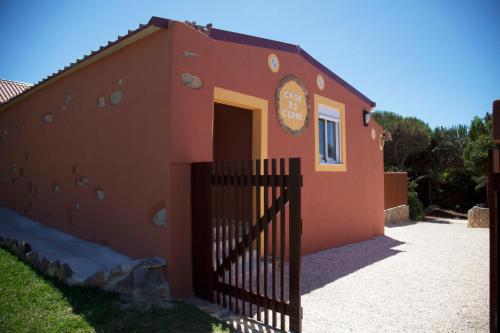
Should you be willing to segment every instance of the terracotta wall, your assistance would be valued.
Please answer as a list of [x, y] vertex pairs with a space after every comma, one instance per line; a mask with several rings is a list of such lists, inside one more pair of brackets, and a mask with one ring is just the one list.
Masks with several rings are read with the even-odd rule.
[[[167, 256], [167, 229], [153, 224], [153, 215], [168, 201], [168, 131], [170, 55], [168, 46], [171, 42], [167, 31], [163, 29], [43, 88], [29, 97], [0, 113], [0, 129], [8, 132], [7, 137], [0, 141], [0, 171], [2, 182], [0, 189], [0, 205], [9, 207], [36, 220], [91, 241], [106, 244], [133, 257]], [[110, 105], [110, 93], [122, 91], [122, 100], [116, 105]], [[82, 177], [87, 177], [89, 183], [79, 188], [74, 182]], [[98, 108], [98, 96], [105, 96], [105, 107]], [[98, 200], [96, 193], [97, 188], [104, 190], [104, 200]], [[44, 114], [52, 114], [52, 122], [44, 122]], [[12, 173], [13, 164], [24, 173]], [[72, 168], [76, 166], [80, 169], [76, 174]], [[56, 183], [61, 192], [54, 192]]]
[[[364, 240], [383, 234], [384, 216], [383, 210], [384, 204], [383, 158], [379, 137], [383, 129], [373, 120], [366, 128], [362, 122], [362, 109], [370, 109], [369, 105], [322, 72], [326, 82], [326, 90], [320, 91], [316, 86], [316, 75], [321, 72], [298, 55], [269, 49], [213, 40], [183, 24], [173, 23], [169, 29], [175, 32], [171, 102], [172, 113], [171, 126], [171, 192], [170, 213], [180, 217], [173, 222], [177, 231], [172, 231], [170, 244], [172, 251], [176, 250], [175, 261], [189, 264], [191, 259], [190, 240], [189, 167], [189, 163], [212, 160], [212, 139], [213, 91], [214, 86], [231, 90], [268, 100], [269, 142], [268, 146], [269, 158], [290, 157], [301, 157], [304, 177], [304, 186], [302, 190], [303, 233], [302, 244], [303, 253], [309, 253], [348, 243]], [[274, 104], [275, 91], [279, 80], [287, 74], [293, 74], [299, 77], [308, 89], [312, 104], [314, 93], [346, 104], [347, 172], [315, 172], [314, 167], [314, 125], [311, 121], [307, 130], [300, 137], [293, 137], [284, 132], [279, 124]], [[179, 286], [182, 295], [191, 293], [190, 267], [181, 272], [176, 269], [170, 276], [170, 282]], [[194, 73], [203, 80], [202, 89], [192, 89], [182, 86], [179, 76], [184, 72]], [[280, 71], [272, 74], [267, 65], [267, 58], [270, 52], [277, 54], [280, 60]], [[199, 57], [186, 57], [182, 54], [187, 50], [198, 53]], [[372, 128], [375, 132], [375, 140], [371, 136]], [[174, 199], [174, 193], [182, 195]]]
[[[382, 128], [373, 121], [365, 128], [362, 123], [362, 111], [370, 106], [322, 72], [326, 82], [325, 91], [318, 91], [315, 76], [321, 72], [296, 54], [214, 40], [182, 23], [170, 22], [168, 30], [164, 29], [49, 86], [0, 115], [0, 128], [8, 128], [9, 138], [0, 142], [0, 171], [4, 182], [0, 192], [0, 204], [15, 208], [40, 221], [87, 239], [107, 244], [134, 257], [158, 255], [168, 258], [167, 275], [173, 296], [182, 297], [192, 295], [191, 268], [191, 214], [190, 171], [191, 163], [212, 160], [212, 144], [214, 87], [220, 87], [268, 100], [268, 158], [301, 157], [304, 179], [302, 192], [303, 232], [302, 253], [309, 253], [383, 234], [383, 158], [379, 138]], [[301, 136], [292, 137], [280, 128], [274, 104], [274, 96], [279, 80], [287, 74], [293, 74], [300, 78], [309, 91], [310, 102], [314, 104], [314, 93], [346, 104], [347, 172], [315, 172], [314, 167], [314, 126], [313, 121]], [[198, 75], [202, 81], [202, 87], [195, 89], [184, 86], [181, 79], [183, 73]], [[160, 228], [152, 222], [153, 213], [166, 204], [167, 228]], [[267, 57], [272, 51], [280, 58], [280, 71], [274, 74], [267, 68]], [[79, 189], [74, 183], [77, 177], [72, 171], [74, 164], [80, 168], [80, 175], [88, 176], [89, 184]], [[116, 106], [109, 106], [109, 94], [118, 89], [123, 91], [123, 100]], [[77, 200], [80, 206], [72, 223], [68, 219], [68, 213]], [[24, 176], [10, 176], [13, 163], [24, 169]], [[107, 96], [107, 105], [102, 110], [97, 107], [97, 97]], [[96, 200], [95, 187], [104, 188], [105, 200]], [[68, 90], [73, 93], [73, 99], [62, 112]], [[43, 123], [44, 113], [53, 113], [53, 123]], [[29, 181], [40, 190], [38, 196], [28, 189]], [[52, 192], [53, 181], [61, 186], [61, 193]], [[16, 133], [16, 125], [22, 120], [22, 133]], [[370, 138], [372, 129], [376, 132], [375, 139]]]
[[406, 205], [408, 203], [407, 196], [407, 172], [384, 172], [384, 209], [395, 207], [402, 205]]

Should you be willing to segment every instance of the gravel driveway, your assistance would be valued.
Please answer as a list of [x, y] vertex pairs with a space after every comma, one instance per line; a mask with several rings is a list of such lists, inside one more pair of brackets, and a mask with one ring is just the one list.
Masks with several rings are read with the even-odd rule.
[[489, 298], [489, 229], [468, 229], [466, 220], [443, 220], [432, 222], [426, 222], [385, 228], [385, 235], [371, 240], [304, 256], [302, 263], [302, 286], [303, 328], [304, 332], [454, 332], [488, 332]]

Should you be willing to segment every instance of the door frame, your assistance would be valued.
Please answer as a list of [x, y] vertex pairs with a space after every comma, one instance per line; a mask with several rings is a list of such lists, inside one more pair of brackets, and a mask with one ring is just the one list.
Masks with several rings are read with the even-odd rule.
[[[228, 105], [246, 109], [252, 111], [252, 159], [266, 159], [268, 156], [268, 101], [265, 99], [218, 87], [214, 87], [214, 104], [216, 103]], [[213, 136], [214, 124], [214, 116], [212, 116], [212, 134]]]

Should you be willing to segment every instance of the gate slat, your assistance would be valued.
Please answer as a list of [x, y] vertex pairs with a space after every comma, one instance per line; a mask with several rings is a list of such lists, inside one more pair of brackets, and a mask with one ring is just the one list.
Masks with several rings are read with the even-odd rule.
[[[221, 190], [222, 192], [221, 196], [222, 210], [222, 248], [222, 259], [225, 260], [226, 256], [226, 235], [227, 213], [227, 207], [226, 202], [227, 198], [226, 189], [227, 186], [221, 186]], [[223, 180], [225, 177], [225, 173], [226, 169], [225, 168], [226, 163], [224, 160], [221, 164], [221, 171]], [[226, 298], [227, 294], [225, 290], [223, 290], [222, 300], [223, 306], [226, 307], [227, 303]], [[222, 275], [224, 286], [227, 286], [226, 277], [226, 271], [224, 268], [223, 273], [223, 277]]]
[[[264, 286], [263, 284], [264, 290], [264, 297], [267, 298], [268, 292], [268, 241], [269, 243], [268, 235], [269, 223], [264, 224], [264, 245], [263, 249], [264, 255]], [[268, 184], [268, 159], [265, 159], [264, 162], [264, 188], [263, 186], [264, 193], [263, 198], [264, 202], [263, 206], [264, 210], [264, 220], [269, 222], [268, 205], [268, 189], [269, 191]], [[269, 311], [265, 308], [264, 316], [266, 324], [269, 324]]]
[[[234, 166], [236, 186], [234, 190], [235, 192], [235, 203], [236, 201], [235, 210], [235, 240], [234, 242], [235, 246], [239, 242], [240, 238], [240, 223], [243, 219], [242, 214], [242, 203], [243, 205], [242, 196], [242, 191], [243, 187], [240, 181], [240, 177], [239, 177], [241, 173], [240, 168], [241, 163], [237, 162], [236, 161]], [[237, 314], [241, 311], [239, 306], [241, 297], [240, 278], [239, 270], [240, 262], [240, 254], [236, 257], [238, 258], [235, 264], [235, 273], [236, 281], [235, 285], [239, 292], [235, 300], [235, 310]]]
[[[254, 237], [253, 236], [254, 231], [253, 224], [253, 203], [257, 201], [254, 200], [254, 196], [253, 189], [251, 181], [254, 170], [253, 167], [253, 161], [249, 161], [249, 175], [248, 177], [250, 181], [248, 184], [249, 197], [250, 199], [248, 205], [249, 218], [248, 222], [249, 232], [251, 237], [246, 238], [247, 243], [248, 243], [247, 247], [249, 252], [249, 287], [250, 293], [253, 293], [253, 277], [254, 273], [253, 260], [253, 241]], [[253, 306], [250, 302], [249, 307], [249, 316], [253, 316]]]
[[[284, 292], [285, 290], [285, 278], [284, 274], [285, 252], [285, 226], [286, 228], [284, 197], [283, 195], [285, 190], [284, 182], [282, 180], [280, 188], [280, 203], [281, 201], [280, 210], [280, 301], [285, 302]], [[285, 172], [285, 159], [281, 158], [279, 162], [280, 162], [280, 178], [283, 179]], [[284, 330], [285, 328], [285, 317], [282, 313], [280, 316], [281, 320], [281, 329]]]
[[[220, 241], [220, 218], [221, 214], [220, 185], [219, 187], [220, 181], [219, 162], [215, 162], [213, 169], [215, 169], [216, 174], [214, 186], [215, 190], [215, 201], [216, 201], [215, 205], [214, 218], [216, 223], [216, 227], [215, 231], [216, 239], [215, 245], [216, 251], [216, 268], [220, 262], [220, 251], [219, 247]], [[221, 293], [217, 291], [216, 293], [217, 299], [217, 303], [221, 305]], [[215, 278], [216, 282], [219, 282], [219, 276], [217, 275], [213, 278]]]
[[[277, 239], [276, 216], [276, 212], [275, 207], [277, 206], [276, 197], [276, 184], [275, 180], [276, 174], [276, 159], [272, 159], [271, 172], [273, 177], [271, 179], [271, 184], [272, 190], [271, 194], [272, 200], [272, 204], [271, 208], [275, 208], [271, 211], [272, 221], [272, 273], [272, 300], [276, 299], [276, 245]], [[277, 311], [276, 307], [273, 307], [272, 318], [272, 325], [276, 327], [276, 311]]]
[[[258, 295], [261, 295], [261, 290], [260, 286], [261, 278], [261, 233], [260, 223], [258, 223], [261, 216], [261, 190], [258, 177], [257, 176], [256, 190], [255, 188], [256, 194], [256, 200], [255, 204], [256, 208], [256, 220], [257, 224], [256, 237], [256, 274], [257, 278], [256, 285], [256, 291]], [[256, 174], [260, 176], [261, 170], [261, 160], [256, 160]], [[257, 320], [261, 321], [260, 304], [258, 304], [256, 309], [257, 313]]]

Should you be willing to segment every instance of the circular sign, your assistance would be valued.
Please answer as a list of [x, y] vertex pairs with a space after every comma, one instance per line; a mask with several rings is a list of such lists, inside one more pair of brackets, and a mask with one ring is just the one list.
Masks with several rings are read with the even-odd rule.
[[279, 82], [276, 92], [276, 110], [281, 127], [289, 134], [293, 136], [301, 135], [308, 126], [309, 122], [310, 107], [309, 98], [307, 90], [301, 81], [296, 77], [292, 75], [287, 75]]
[[319, 90], [323, 91], [325, 87], [325, 82], [323, 76], [320, 74], [318, 74], [316, 80], [317, 86]]
[[277, 73], [279, 71], [280, 65], [279, 60], [276, 54], [272, 53], [268, 55], [268, 64], [269, 68], [273, 73]]

